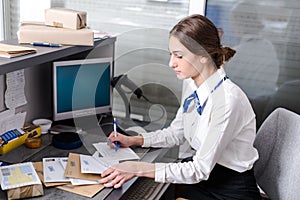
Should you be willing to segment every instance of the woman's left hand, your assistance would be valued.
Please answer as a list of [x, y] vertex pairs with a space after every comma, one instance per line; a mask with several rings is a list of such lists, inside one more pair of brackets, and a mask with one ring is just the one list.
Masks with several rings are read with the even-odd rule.
[[98, 182], [104, 184], [105, 187], [111, 187], [118, 188], [122, 186], [125, 182], [131, 179], [136, 176], [143, 176], [151, 178], [154, 178], [155, 174], [155, 169], [154, 164], [150, 163], [141, 162], [127, 161], [128, 162], [123, 162], [115, 165], [106, 170], [101, 174], [102, 178]]

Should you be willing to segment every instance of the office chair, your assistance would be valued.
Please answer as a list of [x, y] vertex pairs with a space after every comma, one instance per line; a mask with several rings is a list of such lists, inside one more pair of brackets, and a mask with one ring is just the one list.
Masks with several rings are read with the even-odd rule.
[[263, 123], [259, 130], [258, 130], [254, 145], [257, 149], [259, 154], [259, 160], [254, 165], [254, 171], [257, 183], [270, 199], [275, 200], [293, 200], [300, 199], [300, 153], [299, 155], [300, 147], [300, 115], [283, 108], [278, 108], [272, 112]]

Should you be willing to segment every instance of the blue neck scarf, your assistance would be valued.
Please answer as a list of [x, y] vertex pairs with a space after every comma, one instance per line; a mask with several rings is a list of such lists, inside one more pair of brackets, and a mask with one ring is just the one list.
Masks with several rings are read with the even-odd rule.
[[[200, 101], [197, 94], [196, 89], [192, 94], [185, 99], [183, 106], [183, 113], [187, 112], [189, 106], [192, 101], [195, 100], [197, 111], [200, 114], [198, 115], [202, 115], [203, 110], [207, 102], [207, 98], [201, 107]], [[212, 93], [227, 79], [229, 78], [226, 75], [224, 78], [220, 80], [216, 86], [212, 89], [210, 93]]]

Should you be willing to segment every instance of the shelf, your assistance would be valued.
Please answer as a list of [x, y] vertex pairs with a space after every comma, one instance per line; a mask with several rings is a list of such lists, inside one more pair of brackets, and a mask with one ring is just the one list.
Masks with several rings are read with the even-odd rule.
[[[63, 46], [58, 48], [50, 47], [34, 47], [37, 49], [37, 53], [13, 58], [0, 58], [0, 75], [3, 74], [33, 66], [48, 62], [62, 58], [72, 55], [87, 51], [89, 51], [95, 48], [107, 45], [112, 44], [116, 41], [116, 38], [112, 37], [114, 38], [110, 38], [102, 40], [95, 40], [94, 45], [95, 46]], [[18, 41], [16, 40], [7, 40], [0, 42], [7, 44], [18, 45]], [[21, 45], [24, 46], [28, 46], [33, 47], [30, 45]]]

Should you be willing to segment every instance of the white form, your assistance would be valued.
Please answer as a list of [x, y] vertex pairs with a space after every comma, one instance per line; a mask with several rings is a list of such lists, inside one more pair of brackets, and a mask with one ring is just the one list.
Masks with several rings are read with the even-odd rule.
[[24, 163], [21, 163], [5, 166], [0, 167], [0, 172], [1, 186], [2, 190], [12, 189], [13, 188], [17, 188], [29, 185], [40, 184], [41, 184], [41, 182], [33, 166], [32, 162], [28, 162]]
[[119, 163], [119, 161], [117, 160], [113, 160], [110, 158], [106, 157], [102, 157], [102, 156], [97, 150], [92, 156], [100, 163], [107, 168], [108, 168], [114, 165]]
[[88, 155], [82, 155], [81, 153], [80, 157], [81, 169], [81, 173], [87, 173], [100, 174], [108, 168], [104, 166], [99, 162], [92, 156]]
[[[73, 178], [69, 178], [69, 181], [70, 179], [72, 185], [85, 185], [94, 184], [98, 184], [98, 182], [96, 181], [86, 180]], [[67, 165], [68, 159], [69, 158], [64, 158], [60, 159], [60, 162], [64, 169], [65, 170]]]
[[74, 185], [86, 185], [99, 184], [99, 182], [97, 181], [90, 180], [86, 180], [73, 178], [71, 180], [71, 184]]
[[5, 103], [7, 108], [16, 108], [20, 106], [25, 105], [27, 102], [25, 94], [25, 82], [24, 69], [16, 71], [14, 71], [6, 74], [6, 84], [5, 99]]
[[97, 143], [93, 144], [94, 146], [97, 150], [104, 158], [108, 158], [111, 160], [116, 160], [120, 161], [125, 160], [138, 160], [140, 159], [138, 155], [130, 148], [120, 148], [116, 151], [104, 142], [99, 142], [101, 143]]
[[70, 182], [70, 179], [64, 176], [65, 168], [64, 170], [62, 163], [61, 165], [60, 159], [66, 159], [64, 158], [43, 158], [43, 165], [44, 181], [47, 182]]

